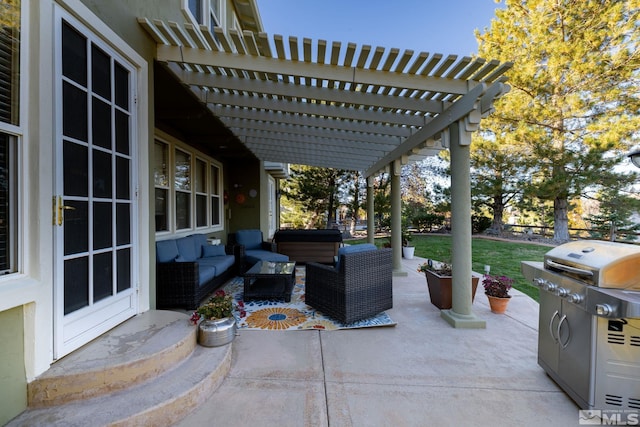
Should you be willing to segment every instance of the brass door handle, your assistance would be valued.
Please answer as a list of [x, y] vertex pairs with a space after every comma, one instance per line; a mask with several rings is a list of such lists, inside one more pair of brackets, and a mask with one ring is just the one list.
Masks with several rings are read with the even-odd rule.
[[62, 197], [58, 195], [57, 212], [57, 223], [60, 227], [62, 225], [64, 218], [64, 216], [63, 211], [68, 210], [73, 210], [77, 209], [73, 206], [63, 205], [62, 202]]

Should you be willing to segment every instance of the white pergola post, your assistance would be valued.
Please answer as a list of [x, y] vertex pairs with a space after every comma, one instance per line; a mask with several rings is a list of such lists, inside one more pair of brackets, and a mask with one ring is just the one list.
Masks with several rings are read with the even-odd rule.
[[366, 177], [367, 187], [366, 199], [367, 209], [367, 243], [374, 243], [375, 233], [375, 222], [374, 199], [374, 180], [373, 176]]
[[401, 168], [401, 164], [400, 160], [395, 160], [390, 164], [391, 178], [391, 243], [393, 251], [392, 257], [393, 263], [393, 274], [396, 276], [407, 276], [407, 272], [403, 270], [402, 261], [402, 241], [401, 218], [401, 188], [400, 184]]
[[471, 197], [470, 174], [470, 157], [471, 131], [467, 130], [464, 119], [449, 126], [451, 162], [451, 195], [452, 199], [451, 212], [452, 244], [452, 309], [441, 311], [441, 317], [454, 327], [459, 328], [486, 328], [486, 322], [475, 315], [472, 310], [472, 259]]

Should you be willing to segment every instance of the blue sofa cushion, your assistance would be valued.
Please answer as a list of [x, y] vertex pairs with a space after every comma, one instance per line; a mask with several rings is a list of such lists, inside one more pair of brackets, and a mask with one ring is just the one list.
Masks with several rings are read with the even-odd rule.
[[201, 257], [202, 252], [202, 248], [207, 245], [208, 245], [207, 241], [207, 237], [203, 234], [194, 234], [190, 236], [193, 238], [194, 248], [196, 254], [198, 258]]
[[262, 244], [262, 231], [255, 229], [257, 230], [240, 230], [236, 232], [236, 242], [241, 245], [244, 245], [245, 250], [260, 249]]
[[207, 245], [205, 244], [202, 248], [202, 257], [211, 257], [224, 256], [226, 255], [225, 248], [223, 245]]
[[[235, 257], [232, 255], [226, 255], [222, 256], [218, 256], [212, 257], [202, 258], [197, 261], [199, 265], [200, 276], [202, 277], [203, 274], [202, 271], [207, 269], [209, 270], [213, 270], [214, 274], [215, 275], [211, 277], [216, 277], [222, 274], [230, 268], [232, 268], [235, 262]], [[201, 284], [204, 282], [200, 282]]]
[[286, 255], [278, 253], [260, 249], [253, 249], [245, 252], [246, 259], [249, 264], [254, 264], [259, 261], [263, 261], [284, 262], [289, 261], [289, 257]]
[[377, 250], [377, 247], [373, 244], [367, 243], [365, 244], [361, 244], [346, 246], [339, 248], [337, 256], [337, 260], [335, 268], [338, 270], [340, 269], [341, 255], [364, 252], [373, 251]]
[[182, 257], [183, 261], [194, 261], [199, 257], [201, 253], [201, 248], [196, 253], [196, 245], [195, 241], [197, 241], [193, 235], [191, 236], [184, 237], [176, 240], [176, 244], [178, 248], [179, 254]]
[[[199, 267], [198, 270], [199, 275], [198, 282], [199, 286], [203, 285], [214, 278], [217, 274], [217, 269], [214, 263], [210, 262], [214, 258], [201, 258], [196, 261]], [[225, 271], [221, 270], [221, 273]]]
[[174, 239], [169, 240], [161, 241], [156, 242], [156, 256], [157, 262], [163, 263], [166, 262], [174, 262], [179, 255], [178, 248]]

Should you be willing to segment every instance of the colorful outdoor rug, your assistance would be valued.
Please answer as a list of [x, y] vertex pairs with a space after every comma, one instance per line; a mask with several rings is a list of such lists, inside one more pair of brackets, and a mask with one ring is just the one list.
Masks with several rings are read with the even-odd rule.
[[[296, 271], [296, 281], [293, 291], [291, 302], [287, 303], [282, 300], [265, 300], [243, 301], [243, 278], [237, 277], [224, 286], [224, 291], [233, 295], [236, 308], [234, 314], [239, 329], [284, 330], [332, 330], [392, 326], [397, 324], [384, 312], [374, 317], [349, 324], [343, 324], [325, 316], [320, 312], [304, 303], [304, 268], [298, 267]], [[238, 308], [238, 304], [242, 300], [243, 310]]]

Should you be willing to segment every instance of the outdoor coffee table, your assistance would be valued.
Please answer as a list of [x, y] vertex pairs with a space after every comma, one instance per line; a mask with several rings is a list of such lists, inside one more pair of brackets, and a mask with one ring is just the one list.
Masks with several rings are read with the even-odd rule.
[[285, 302], [290, 302], [293, 288], [295, 281], [295, 262], [281, 262], [259, 261], [244, 274], [244, 300], [257, 299], [284, 298]]

